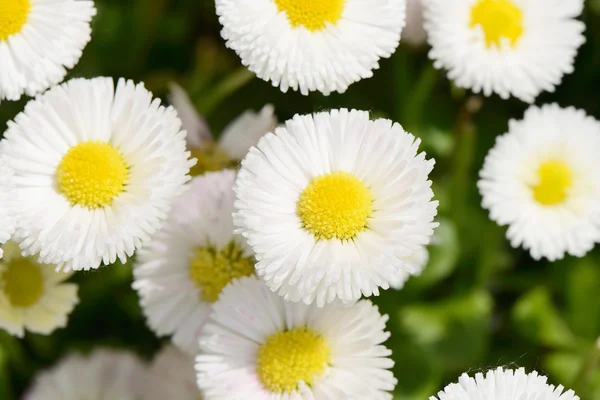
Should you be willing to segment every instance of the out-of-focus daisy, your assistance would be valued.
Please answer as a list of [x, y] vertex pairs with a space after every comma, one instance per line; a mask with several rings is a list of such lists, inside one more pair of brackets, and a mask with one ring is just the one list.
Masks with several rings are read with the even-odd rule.
[[88, 355], [72, 354], [64, 358], [55, 366], [38, 374], [35, 378], [32, 386], [24, 396], [24, 400], [106, 400], [110, 399], [121, 400], [143, 400], [142, 392], [145, 381], [145, 367], [137, 356], [124, 351], [104, 349], [97, 349]]
[[195, 354], [198, 346], [197, 338], [210, 313], [212, 303], [217, 300], [222, 289], [234, 279], [253, 274], [255, 261], [252, 251], [247, 246], [242, 237], [233, 235], [232, 211], [233, 213], [235, 172], [226, 170], [216, 173], [208, 173], [191, 181], [188, 191], [177, 200], [165, 225], [138, 254], [134, 272], [135, 280], [133, 287], [139, 292], [141, 305], [151, 327], [159, 335], [173, 335], [173, 342], [191, 354]]
[[402, 41], [414, 46], [420, 46], [427, 42], [427, 33], [424, 28], [423, 5], [423, 0], [407, 0], [406, 25], [402, 33]]
[[561, 386], [556, 387], [547, 383], [547, 378], [534, 371], [528, 375], [523, 368], [516, 370], [506, 370], [499, 368], [485, 373], [477, 373], [474, 379], [465, 373], [459, 379], [458, 383], [453, 383], [449, 385], [435, 396], [430, 397], [430, 400], [501, 400], [514, 399], [559, 400], [579, 400], [578, 396], [571, 390], [567, 391]]
[[300, 2], [291, 0], [216, 0], [216, 10], [223, 28], [222, 35], [229, 47], [236, 51], [245, 65], [260, 78], [270, 82], [285, 92], [290, 88], [306, 95], [311, 91], [319, 91], [326, 95], [334, 91], [344, 92], [350, 84], [373, 75], [373, 70], [379, 67], [379, 59], [390, 57], [398, 45], [405, 22], [406, 0], [309, 0]]
[[54, 88], [30, 102], [9, 126], [5, 134], [4, 153], [15, 173], [16, 193], [22, 215], [16, 233], [26, 254], [39, 254], [41, 262], [56, 264], [66, 270], [90, 269], [114, 262], [118, 258], [123, 262], [157, 230], [169, 212], [173, 199], [180, 194], [189, 178], [187, 174], [192, 163], [185, 149], [185, 132], [180, 130], [181, 124], [174, 109], [162, 107], [141, 84], [120, 80], [116, 89], [111, 78], [97, 78], [92, 80], [76, 79]]
[[77, 64], [84, 48], [91, 38], [90, 21], [96, 12], [93, 1], [75, 0], [2, 0], [0, 10], [0, 99], [18, 100], [24, 93], [32, 96], [62, 81], [70, 68]]
[[600, 122], [580, 111], [572, 108], [563, 109], [554, 104], [540, 108], [530, 107], [522, 121], [510, 121], [509, 132], [498, 138], [495, 145], [486, 158], [478, 186], [483, 198], [483, 207], [489, 210], [491, 219], [502, 225], [509, 225], [507, 235], [513, 247], [524, 246], [536, 260], [545, 257], [552, 261], [563, 258], [565, 252], [582, 258], [600, 240]]
[[172, 84], [169, 98], [182, 120], [184, 129], [187, 133], [187, 144], [192, 156], [198, 160], [197, 164], [190, 171], [191, 176], [197, 176], [209, 171], [217, 171], [238, 165], [240, 160], [244, 158], [250, 148], [258, 143], [259, 139], [267, 133], [273, 131], [277, 124], [277, 118], [275, 114], [273, 105], [267, 104], [257, 113], [251, 110], [245, 112], [226, 127], [220, 136], [219, 140], [215, 141], [209, 127], [203, 117], [199, 115], [186, 92], [178, 85]]
[[214, 305], [212, 318], [200, 337], [200, 353], [196, 359], [196, 369], [198, 373], [198, 384], [207, 400], [246, 398], [255, 400], [298, 399], [391, 399], [396, 380], [388, 369], [392, 367], [391, 351], [382, 345], [389, 337], [384, 327], [388, 317], [382, 316], [372, 302], [364, 300], [347, 307], [342, 306], [338, 303], [320, 307], [289, 303], [270, 291], [257, 277], [247, 277], [234, 282], [224, 289], [222, 296]]
[[22, 337], [26, 331], [42, 334], [49, 334], [56, 329], [67, 325], [68, 316], [78, 302], [77, 285], [63, 282], [70, 277], [70, 274], [55, 272], [55, 265], [41, 264], [31, 257], [22, 257], [19, 247], [15, 242], [9, 241], [3, 246], [4, 256], [0, 261], [0, 327], [15, 336]]
[[[6, 243], [11, 237], [14, 232], [15, 222], [16, 221], [15, 214], [18, 209], [16, 206], [14, 195], [14, 187], [13, 174], [11, 169], [7, 167], [1, 155], [0, 156], [0, 245]], [[2, 258], [2, 250], [0, 247], [0, 258]]]
[[164, 400], [168, 399], [179, 400], [199, 400], [203, 398], [197, 385], [194, 367], [194, 357], [185, 353], [173, 346], [166, 346], [155, 358], [149, 370], [145, 386], [144, 400]]
[[296, 116], [273, 134], [266, 135], [244, 158], [235, 188], [237, 197], [234, 221], [257, 255], [257, 271], [271, 288], [292, 301], [303, 301], [308, 304], [316, 300], [319, 306], [339, 298], [346, 302], [378, 293], [380, 287], [385, 289], [403, 271], [413, 274], [418, 272], [411, 258], [420, 247], [427, 244], [437, 224], [433, 222], [437, 206], [428, 176], [433, 167], [433, 160], [425, 160], [425, 153], [418, 153], [419, 140], [388, 120], [370, 121], [368, 112], [340, 110], [305, 116]]
[[432, 48], [430, 56], [435, 62], [436, 67], [448, 70], [448, 76], [457, 86], [471, 89], [477, 93], [482, 92], [487, 96], [497, 92], [503, 99], [513, 96], [527, 102], [533, 102], [536, 96], [543, 91], [552, 91], [561, 82], [563, 75], [573, 72], [573, 64], [578, 49], [585, 41], [583, 34], [585, 25], [576, 19], [583, 10], [583, 0], [426, 0], [425, 5], [425, 25]]

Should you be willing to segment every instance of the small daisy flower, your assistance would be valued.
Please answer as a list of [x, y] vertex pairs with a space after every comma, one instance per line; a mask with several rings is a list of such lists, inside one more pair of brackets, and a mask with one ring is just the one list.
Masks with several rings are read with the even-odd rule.
[[554, 104], [541, 107], [530, 107], [522, 121], [510, 121], [509, 132], [498, 138], [494, 147], [487, 156], [477, 185], [483, 197], [483, 207], [489, 210], [491, 219], [502, 225], [509, 225], [507, 236], [513, 247], [524, 246], [536, 260], [545, 257], [551, 261], [563, 258], [565, 253], [581, 258], [600, 241], [600, 150], [600, 122], [586, 115], [583, 111], [570, 108], [563, 109]]
[[148, 380], [145, 386], [144, 400], [163, 400], [167, 399], [180, 400], [199, 400], [203, 398], [197, 385], [194, 367], [194, 357], [180, 351], [177, 347], [171, 346], [166, 346], [155, 358], [148, 372]]
[[513, 96], [530, 103], [543, 91], [553, 91], [561, 82], [564, 75], [573, 72], [573, 65], [578, 49], [585, 41], [583, 34], [586, 25], [575, 19], [582, 13], [584, 0], [426, 0], [425, 5], [425, 26], [432, 49], [430, 53], [436, 67], [448, 70], [448, 76], [457, 86], [471, 89], [477, 93], [481, 92], [487, 96], [496, 93], [505, 99]]
[[77, 285], [63, 282], [71, 276], [69, 274], [55, 272], [55, 265], [41, 264], [32, 258], [22, 256], [17, 243], [10, 241], [3, 246], [4, 256], [0, 263], [0, 327], [16, 337], [23, 337], [26, 330], [32, 332], [42, 334], [49, 334], [56, 329], [67, 326], [68, 317], [78, 302]]
[[137, 356], [123, 351], [104, 349], [97, 349], [88, 355], [72, 354], [64, 358], [55, 366], [38, 374], [34, 379], [33, 385], [24, 396], [24, 400], [106, 400], [110, 399], [121, 400], [142, 400], [142, 388], [145, 381], [145, 367]]
[[232, 217], [235, 195], [233, 191], [236, 172], [226, 170], [216, 173], [208, 173], [191, 181], [188, 191], [177, 200], [165, 225], [138, 254], [134, 272], [135, 279], [133, 286], [139, 293], [141, 306], [151, 328], [159, 335], [173, 335], [173, 342], [191, 355], [197, 352], [197, 338], [210, 313], [211, 306], [218, 298], [222, 289], [234, 279], [253, 274], [255, 261], [252, 251], [247, 246], [242, 237], [233, 235], [233, 224]]
[[75, 0], [2, 0], [0, 7], [0, 66], [0, 99], [17, 100], [25, 93], [29, 96], [33, 96], [62, 81], [70, 68], [77, 64], [84, 48], [91, 38], [90, 21], [96, 12], [93, 1]]
[[123, 262], [147, 241], [167, 216], [173, 199], [183, 192], [189, 169], [193, 163], [185, 149], [185, 132], [180, 130], [181, 123], [173, 108], [163, 108], [141, 84], [120, 80], [116, 88], [111, 78], [97, 78], [93, 80], [75, 79], [52, 89], [30, 102], [9, 126], [5, 134], [4, 152], [9, 164], [15, 172], [16, 194], [22, 211], [16, 234], [26, 255], [39, 254], [40, 262], [56, 264], [67, 271], [98, 268], [102, 264], [114, 263], [118, 257]]
[[556, 387], [547, 383], [547, 378], [534, 371], [528, 375], [523, 368], [516, 370], [505, 370], [499, 368], [485, 373], [477, 373], [474, 379], [465, 373], [459, 379], [458, 383], [453, 383], [449, 385], [435, 396], [430, 397], [430, 400], [479, 400], [483, 399], [490, 400], [523, 399], [550, 400], [580, 400], [572, 390], [566, 391], [563, 386]]
[[196, 359], [198, 384], [207, 400], [246, 398], [256, 400], [313, 399], [317, 400], [334, 399], [391, 399], [396, 380], [389, 369], [393, 366], [390, 350], [382, 345], [390, 336], [385, 330], [387, 320], [370, 301], [362, 300], [346, 308], [338, 303], [319, 308], [314, 305], [288, 303], [272, 292], [257, 277], [247, 277], [234, 282], [224, 289], [222, 296], [215, 304], [210, 322], [200, 337], [200, 353]]
[[350, 303], [362, 296], [378, 295], [380, 287], [384, 289], [403, 271], [413, 275], [419, 271], [410, 258], [420, 247], [427, 244], [437, 224], [433, 222], [437, 207], [428, 177], [433, 168], [434, 160], [425, 160], [425, 153], [418, 153], [419, 140], [388, 120], [370, 121], [368, 112], [339, 110], [303, 116], [296, 116], [273, 134], [268, 134], [251, 150], [244, 160], [235, 187], [237, 197], [234, 221], [257, 255], [257, 271], [272, 289], [291, 301], [317, 302], [319, 307], [338, 298]]
[[373, 75], [373, 70], [379, 68], [379, 59], [391, 57], [398, 45], [405, 20], [406, 0], [308, 0], [300, 2], [293, 0], [216, 0], [216, 10], [223, 28], [222, 35], [227, 42], [227, 46], [237, 52], [244, 64], [261, 79], [268, 81], [285, 92], [289, 89], [298, 90], [305, 95], [312, 91], [319, 91], [326, 95], [332, 92], [344, 92], [350, 84]]
[[402, 32], [402, 41], [416, 47], [425, 44], [427, 40], [427, 33], [424, 28], [423, 5], [423, 0], [407, 0], [406, 21], [406, 26]]
[[[15, 205], [13, 173], [12, 170], [8, 167], [0, 154], [0, 245], [6, 243], [11, 237], [14, 232], [15, 222], [16, 221], [15, 214], [19, 208]], [[2, 257], [2, 249], [0, 249], [0, 260]]]

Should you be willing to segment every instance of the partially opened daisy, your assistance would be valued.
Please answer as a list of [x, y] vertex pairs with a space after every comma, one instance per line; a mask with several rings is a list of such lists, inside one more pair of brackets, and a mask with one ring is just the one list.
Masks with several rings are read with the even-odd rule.
[[135, 279], [133, 286], [139, 293], [141, 306], [151, 328], [159, 335], [173, 335], [173, 342], [190, 354], [196, 354], [198, 336], [210, 313], [211, 306], [218, 298], [222, 289], [234, 279], [253, 274], [255, 261], [253, 254], [241, 236], [235, 235], [232, 218], [234, 198], [233, 186], [235, 181], [235, 172], [230, 169], [193, 178], [189, 186], [189, 190], [177, 200], [165, 225], [138, 254], [134, 270]]
[[183, 127], [187, 132], [187, 144], [192, 156], [198, 160], [197, 164], [190, 171], [191, 176], [197, 176], [209, 171], [218, 171], [225, 168], [238, 166], [240, 160], [244, 158], [250, 148], [258, 143], [259, 139], [267, 133], [273, 131], [277, 124], [277, 118], [275, 114], [273, 105], [267, 103], [258, 113], [249, 109], [225, 127], [217, 142], [215, 141], [208, 125], [204, 119], [197, 111], [186, 92], [179, 85], [171, 84], [170, 100], [181, 118], [183, 123]]
[[189, 180], [188, 171], [193, 163], [185, 149], [185, 132], [180, 130], [181, 123], [173, 109], [162, 107], [142, 85], [120, 79], [116, 89], [111, 78], [98, 78], [90, 80], [75, 79], [52, 89], [30, 102], [9, 126], [5, 134], [4, 154], [15, 173], [16, 194], [22, 215], [16, 233], [26, 254], [39, 256], [41, 262], [56, 264], [66, 270], [90, 269], [114, 262], [118, 257], [123, 263], [159, 228], [170, 209], [172, 201], [184, 190], [184, 184]]
[[371, 121], [368, 112], [340, 110], [296, 117], [266, 136], [249, 153], [243, 161], [235, 187], [237, 197], [234, 221], [257, 255], [257, 271], [271, 288], [292, 301], [317, 302], [320, 306], [339, 298], [347, 302], [378, 293], [380, 287], [385, 289], [402, 271], [412, 274], [421, 270], [412, 261], [413, 254], [422, 246], [427, 244], [437, 224], [433, 222], [437, 207], [428, 177], [434, 165], [433, 160], [425, 160], [425, 153], [418, 153], [419, 140], [391, 121], [382, 119]]
[[373, 70], [378, 68], [380, 58], [390, 57], [398, 45], [405, 20], [406, 0], [308, 0], [304, 1], [286, 0], [216, 0], [216, 10], [223, 28], [222, 33], [228, 47], [236, 51], [245, 65], [260, 78], [270, 82], [285, 92], [289, 89], [298, 90], [307, 95], [310, 91], [319, 91], [326, 95], [332, 92], [344, 92], [350, 84], [373, 75]]
[[14, 241], [9, 241], [3, 246], [4, 256], [0, 261], [0, 328], [15, 336], [22, 337], [26, 331], [42, 334], [49, 334], [58, 328], [65, 327], [70, 313], [78, 302], [77, 285], [63, 282], [69, 278], [70, 274], [55, 272], [55, 265], [40, 264], [34, 258], [22, 256], [19, 246]]
[[106, 400], [110, 399], [119, 400], [142, 400], [143, 387], [146, 382], [145, 376], [145, 367], [139, 358], [133, 354], [123, 351], [99, 348], [88, 355], [72, 354], [66, 357], [53, 367], [40, 373], [35, 377], [32, 385], [24, 396], [24, 400]]
[[543, 91], [553, 91], [561, 82], [564, 75], [573, 72], [573, 63], [579, 47], [585, 42], [584, 24], [576, 19], [583, 10], [584, 0], [426, 0], [425, 5], [425, 25], [432, 48], [430, 56], [435, 62], [436, 67], [448, 70], [448, 76], [458, 86], [471, 89], [475, 92], [482, 92], [487, 96], [496, 93], [503, 98], [513, 96], [530, 103]]
[[555, 104], [529, 108], [522, 121], [510, 121], [509, 132], [498, 138], [494, 147], [487, 156], [477, 185], [483, 197], [483, 207], [489, 210], [491, 219], [502, 225], [509, 225], [507, 235], [513, 247], [524, 246], [536, 260], [544, 257], [552, 261], [563, 258], [565, 253], [582, 258], [600, 239], [600, 122], [573, 107], [564, 109]]
[[527, 374], [523, 368], [516, 370], [506, 370], [500, 368], [484, 373], [477, 373], [474, 379], [465, 373], [459, 379], [458, 383], [453, 383], [449, 385], [435, 396], [430, 397], [430, 400], [504, 400], [512, 399], [553, 400], [579, 400], [578, 396], [571, 390], [567, 391], [560, 385], [556, 387], [547, 383], [547, 377], [538, 375], [535, 371]]
[[[11, 237], [14, 232], [15, 224], [16, 220], [15, 215], [18, 209], [14, 191], [14, 185], [13, 172], [6, 164], [1, 155], [0, 156], [0, 245], [6, 243]], [[2, 258], [2, 250], [0, 247], [0, 258]]]
[[362, 300], [350, 306], [330, 304], [322, 308], [311, 305], [289, 303], [270, 291], [261, 281], [254, 277], [247, 277], [236, 281], [224, 289], [222, 296], [214, 305], [212, 318], [200, 337], [200, 353], [196, 359], [198, 384], [207, 400], [242, 398], [257, 400], [312, 399], [318, 400], [337, 399], [391, 399], [396, 380], [389, 369], [393, 366], [391, 352], [383, 344], [390, 336], [384, 329], [387, 320], [370, 301]]
[[147, 381], [144, 386], [144, 395], [141, 399], [148, 400], [164, 400], [168, 399], [179, 400], [201, 400], [202, 398], [200, 391], [197, 385], [194, 366], [194, 357], [188, 354], [184, 353], [176, 347], [172, 346], [165, 346], [155, 358], [152, 363], [147, 375]]
[[90, 21], [96, 12], [93, 1], [77, 0], [1, 0], [0, 10], [0, 99], [18, 100], [24, 93], [33, 96], [62, 81], [70, 68], [74, 67], [80, 59], [83, 49], [91, 37]]

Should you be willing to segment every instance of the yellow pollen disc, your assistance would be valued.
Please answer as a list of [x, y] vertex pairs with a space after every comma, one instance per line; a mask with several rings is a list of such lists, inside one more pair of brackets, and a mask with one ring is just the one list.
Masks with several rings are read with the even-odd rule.
[[108, 143], [88, 141], [79, 144], [71, 148], [63, 158], [57, 169], [56, 176], [58, 190], [73, 204], [93, 209], [111, 205], [114, 198], [124, 191], [126, 182], [129, 177], [128, 167], [124, 159], [117, 149]]
[[324, 374], [331, 360], [331, 351], [325, 339], [314, 331], [305, 327], [300, 327], [287, 331], [281, 331], [269, 336], [259, 349], [257, 359], [257, 373], [264, 386], [272, 392], [279, 393], [284, 392], [288, 393], [297, 390], [299, 382], [303, 381], [310, 386], [316, 378]]
[[195, 148], [191, 149], [191, 157], [197, 159], [197, 163], [191, 168], [190, 173], [191, 176], [199, 176], [207, 172], [214, 171], [220, 171], [226, 168], [233, 167], [235, 164], [228, 154], [216, 144], [208, 144], [201, 148]]
[[5, 41], [11, 36], [20, 32], [27, 21], [31, 5], [30, 4], [30, 0], [0, 0], [0, 41]]
[[345, 4], [345, 0], [274, 0], [280, 12], [285, 12], [290, 23], [294, 27], [301, 25], [310, 31], [314, 32], [324, 29], [327, 23], [336, 24], [342, 16]]
[[541, 164], [538, 170], [539, 183], [532, 187], [535, 200], [543, 205], [556, 205], [564, 202], [572, 185], [572, 172], [568, 165], [561, 161], [551, 160]]
[[485, 37], [487, 48], [499, 47], [502, 38], [508, 39], [513, 48], [517, 44], [524, 31], [523, 22], [523, 12], [512, 0], [479, 0], [471, 10], [471, 18], [470, 27], [482, 26]]
[[37, 303], [44, 292], [44, 281], [42, 273], [37, 263], [29, 258], [19, 257], [9, 261], [0, 279], [3, 285], [3, 289], [6, 296], [12, 305], [16, 307], [27, 307]]
[[297, 205], [298, 213], [305, 228], [313, 234], [317, 240], [336, 238], [342, 240], [350, 239], [366, 228], [368, 219], [372, 212], [373, 196], [367, 187], [355, 176], [346, 172], [341, 171], [314, 178], [305, 189], [301, 195]]
[[226, 247], [219, 251], [211, 247], [202, 247], [197, 249], [195, 256], [192, 260], [190, 266], [190, 278], [202, 291], [201, 297], [205, 301], [213, 303], [217, 300], [223, 288], [235, 279], [251, 275], [254, 271], [254, 257], [248, 257], [244, 256], [242, 249], [238, 244], [232, 241]]

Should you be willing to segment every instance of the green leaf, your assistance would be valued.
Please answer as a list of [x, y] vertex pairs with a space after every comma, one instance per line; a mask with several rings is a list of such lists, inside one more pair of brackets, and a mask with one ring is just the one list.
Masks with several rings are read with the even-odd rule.
[[568, 314], [568, 320], [573, 331], [580, 336], [592, 340], [596, 339], [600, 333], [600, 298], [597, 293], [600, 288], [600, 271], [591, 258], [584, 258], [576, 261], [568, 266], [567, 291], [566, 295]]

